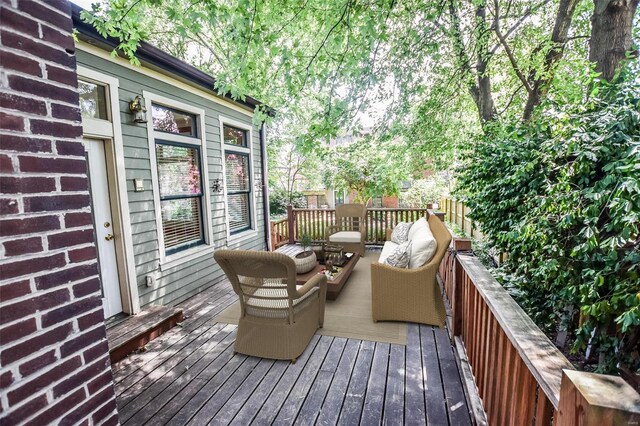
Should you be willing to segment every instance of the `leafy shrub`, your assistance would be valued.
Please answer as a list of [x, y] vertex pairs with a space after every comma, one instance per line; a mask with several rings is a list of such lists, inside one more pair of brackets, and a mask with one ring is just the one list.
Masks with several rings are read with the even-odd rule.
[[286, 215], [288, 205], [292, 204], [294, 208], [302, 208], [306, 207], [306, 200], [303, 194], [299, 192], [292, 192], [291, 197], [287, 191], [280, 189], [276, 189], [269, 192], [269, 196], [270, 214], [273, 216]]
[[439, 203], [443, 196], [448, 194], [448, 189], [445, 181], [436, 175], [423, 179], [419, 179], [411, 181], [411, 187], [405, 191], [400, 193], [400, 202], [408, 207], [423, 208], [429, 203]]
[[459, 184], [465, 191], [472, 218], [479, 222], [491, 245], [510, 256], [502, 268], [505, 286], [540, 327], [550, 334], [557, 330], [563, 312], [569, 308], [568, 325], [573, 334], [573, 351], [583, 353], [589, 345], [598, 356], [598, 371], [615, 372], [621, 362], [635, 370], [640, 367], [640, 360], [636, 349], [640, 318], [640, 82], [636, 80], [616, 85], [598, 87], [600, 92], [588, 103], [578, 106], [566, 106], [548, 113], [537, 122], [494, 130], [492, 134], [474, 146], [459, 176]]

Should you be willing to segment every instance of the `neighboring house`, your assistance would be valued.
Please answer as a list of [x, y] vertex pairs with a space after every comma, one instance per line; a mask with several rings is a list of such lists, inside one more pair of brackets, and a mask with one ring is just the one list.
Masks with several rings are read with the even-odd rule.
[[[74, 25], [79, 33], [76, 45], [80, 94], [84, 134], [93, 197], [94, 219], [107, 317], [123, 312], [135, 313], [148, 304], [175, 304], [224, 279], [223, 273], [213, 260], [212, 252], [217, 248], [226, 247], [263, 250], [269, 247], [265, 227], [264, 149], [264, 128], [252, 124], [254, 110], [259, 104], [256, 100], [236, 101], [216, 94], [212, 77], [146, 43], [142, 44], [136, 54], [143, 66], [132, 66], [127, 59], [110, 57], [115, 41], [103, 39], [91, 26], [80, 21], [78, 7], [74, 9]], [[135, 116], [130, 110], [130, 103], [137, 99], [146, 110]]]

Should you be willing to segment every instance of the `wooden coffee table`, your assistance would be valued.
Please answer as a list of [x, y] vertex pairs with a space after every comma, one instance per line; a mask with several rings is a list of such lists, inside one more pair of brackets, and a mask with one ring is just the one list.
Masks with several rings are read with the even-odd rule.
[[[342, 270], [332, 279], [327, 281], [327, 299], [331, 300], [335, 300], [338, 296], [352, 272], [360, 257], [359, 253], [355, 253], [343, 267], [342, 265]], [[321, 270], [325, 269], [325, 266], [318, 263], [314, 269], [307, 273], [297, 275], [296, 284], [301, 285], [305, 284], [309, 279], [318, 274]]]

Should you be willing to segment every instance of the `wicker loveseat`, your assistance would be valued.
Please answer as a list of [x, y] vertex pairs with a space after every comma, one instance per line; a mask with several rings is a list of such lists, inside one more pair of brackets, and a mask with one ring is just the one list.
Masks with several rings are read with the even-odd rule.
[[[374, 322], [385, 320], [405, 321], [439, 326], [443, 326], [446, 318], [446, 314], [440, 290], [436, 280], [436, 275], [441, 261], [451, 241], [451, 235], [442, 221], [436, 215], [431, 215], [428, 220], [429, 227], [437, 243], [436, 251], [432, 259], [422, 266], [414, 269], [403, 269], [376, 262], [371, 264], [372, 296], [372, 315]], [[387, 241], [390, 240], [391, 231], [387, 230]]]

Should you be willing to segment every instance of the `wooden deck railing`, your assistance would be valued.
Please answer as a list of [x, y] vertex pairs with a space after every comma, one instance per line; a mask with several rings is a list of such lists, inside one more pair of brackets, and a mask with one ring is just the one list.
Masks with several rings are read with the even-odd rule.
[[[530, 425], [573, 424], [574, 419], [584, 418], [590, 410], [592, 414], [601, 408], [592, 403], [584, 405], [578, 402], [576, 384], [585, 373], [577, 372], [571, 373], [574, 367], [533, 322], [476, 257], [467, 252], [471, 247], [470, 239], [454, 239], [451, 248], [443, 260], [439, 272], [443, 282], [444, 291], [451, 307], [450, 330], [459, 354], [468, 361], [488, 425]], [[607, 388], [613, 379], [624, 393], [632, 395], [635, 391], [619, 377], [596, 375], [598, 379], [591, 377], [582, 380], [601, 380], [602, 388], [597, 390], [602, 394], [601, 399], [610, 405]], [[626, 409], [626, 415], [636, 415]], [[605, 422], [597, 424], [615, 424]], [[640, 410], [640, 403], [635, 408]]]
[[[302, 235], [308, 234], [314, 242], [324, 241], [326, 228], [335, 223], [335, 209], [299, 209], [288, 207], [287, 218], [271, 224], [272, 240], [272, 249], [277, 248], [277, 244], [283, 244], [282, 236], [286, 236], [287, 242], [292, 244], [300, 241]], [[428, 216], [429, 208], [408, 208], [404, 209], [368, 208], [366, 217], [367, 233], [366, 244], [381, 245], [385, 243], [386, 229], [393, 228], [398, 222], [413, 222], [420, 218]], [[286, 223], [286, 232], [282, 229]], [[274, 232], [278, 233], [274, 239]]]
[[285, 218], [277, 221], [273, 221], [270, 223], [271, 245], [272, 245], [271, 249], [272, 251], [288, 243], [289, 235], [288, 218]]

